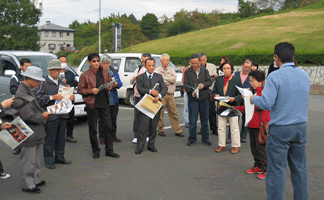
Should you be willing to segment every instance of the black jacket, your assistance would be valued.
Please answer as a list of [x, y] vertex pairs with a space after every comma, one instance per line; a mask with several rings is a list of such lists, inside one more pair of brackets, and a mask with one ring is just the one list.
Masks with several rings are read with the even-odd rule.
[[150, 89], [152, 89], [156, 83], [159, 83], [159, 87], [156, 90], [161, 94], [162, 98], [166, 95], [168, 89], [163, 79], [162, 75], [159, 74], [154, 72], [151, 82], [151, 87], [149, 84], [149, 79], [147, 78], [147, 74], [146, 72], [142, 74], [141, 74], [136, 77], [136, 86], [139, 93], [141, 97], [142, 98], [145, 94], [149, 94]]
[[[224, 96], [234, 97], [236, 101], [226, 103], [232, 106], [236, 106], [240, 105], [242, 101], [242, 97], [240, 93], [236, 87], [237, 86], [242, 88], [242, 86], [241, 79], [237, 77], [233, 76], [233, 77], [230, 81], [229, 79], [228, 88], [226, 94], [224, 94], [224, 90], [223, 89], [225, 81], [224, 80], [223, 76], [218, 76], [216, 79], [213, 91], [213, 96], [217, 95]], [[224, 110], [220, 109], [217, 109], [217, 114], [221, 114]]]
[[[200, 66], [200, 70], [198, 78], [197, 75], [193, 67], [189, 67], [185, 72], [184, 77], [184, 87], [187, 92], [188, 96], [189, 99], [192, 100], [201, 102], [202, 101], [209, 98], [210, 94], [209, 92], [209, 88], [212, 84], [212, 83], [208, 70], [204, 67]], [[192, 96], [192, 92], [195, 90], [192, 88], [196, 88], [201, 82], [204, 86], [204, 88], [203, 89], [199, 91], [199, 99], [196, 98]]]
[[12, 76], [10, 80], [10, 93], [13, 95], [15, 95], [20, 83], [23, 81], [24, 81], [24, 77], [25, 76], [21, 75], [21, 70], [19, 70], [17, 74]]

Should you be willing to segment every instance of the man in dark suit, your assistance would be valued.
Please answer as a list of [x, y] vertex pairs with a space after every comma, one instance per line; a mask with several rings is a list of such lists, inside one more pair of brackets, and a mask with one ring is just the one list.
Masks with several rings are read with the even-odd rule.
[[[241, 79], [241, 81], [243, 88], [245, 88], [250, 89], [251, 87], [249, 77], [249, 72], [250, 72], [252, 67], [252, 63], [250, 60], [246, 59], [242, 64], [242, 70], [234, 73], [234, 77], [235, 76]], [[242, 126], [240, 135], [242, 144], [243, 143], [246, 143], [247, 131], [248, 133], [247, 127], [244, 127], [245, 121], [245, 114], [243, 114], [242, 117]], [[244, 104], [244, 102], [241, 103]]]
[[[166, 94], [168, 89], [163, 79], [162, 75], [154, 73], [155, 67], [155, 60], [150, 57], [145, 61], [145, 65], [147, 70], [144, 74], [138, 75], [136, 79], [137, 83], [136, 87], [142, 99], [145, 94], [151, 94], [154, 98], [152, 103], [155, 103], [162, 99]], [[155, 147], [155, 141], [157, 129], [157, 125], [160, 115], [160, 110], [153, 119], [150, 118], [143, 113], [140, 113], [139, 118], [139, 122], [137, 148], [134, 154], [140, 154], [143, 150], [145, 143], [145, 138], [149, 135], [148, 150], [153, 152], [157, 152], [157, 149]], [[153, 89], [156, 83], [158, 83], [159, 87]]]

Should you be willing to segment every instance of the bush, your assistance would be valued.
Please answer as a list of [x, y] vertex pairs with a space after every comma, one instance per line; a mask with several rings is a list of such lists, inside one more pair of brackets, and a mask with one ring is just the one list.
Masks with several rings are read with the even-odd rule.
[[[248, 51], [234, 52], [229, 52], [218, 55], [208, 55], [208, 62], [215, 64], [217, 67], [219, 64], [219, 60], [221, 56], [227, 56], [232, 64], [237, 66], [242, 64], [245, 59], [249, 59], [252, 61], [257, 61], [261, 65], [267, 65], [271, 64], [274, 60], [273, 59], [273, 52], [267, 51], [252, 51], [246, 50]], [[324, 65], [324, 50], [313, 52], [297, 51], [295, 56], [296, 62], [297, 60], [298, 65]], [[176, 65], [185, 65], [185, 60], [188, 64], [190, 55], [175, 52], [173, 53], [169, 53], [172, 62]]]
[[60, 51], [55, 54], [59, 57], [60, 56], [66, 56], [66, 57], [74, 52], [68, 51]]

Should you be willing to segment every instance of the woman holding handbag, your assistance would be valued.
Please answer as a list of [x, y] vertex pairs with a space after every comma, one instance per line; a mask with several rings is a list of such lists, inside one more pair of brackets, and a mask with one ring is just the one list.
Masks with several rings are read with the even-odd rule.
[[[249, 174], [258, 174], [257, 178], [261, 179], [265, 179], [267, 168], [267, 160], [266, 143], [267, 125], [270, 120], [270, 111], [262, 110], [255, 105], [254, 114], [251, 120], [248, 125], [248, 128], [250, 140], [250, 147], [254, 160], [254, 167], [245, 171]], [[256, 92], [256, 95], [261, 96], [261, 94], [265, 80], [265, 72], [257, 70], [255, 71], [251, 71], [249, 74], [250, 83], [252, 88], [253, 93]], [[241, 112], [245, 112], [245, 105], [241, 106], [234, 107]]]

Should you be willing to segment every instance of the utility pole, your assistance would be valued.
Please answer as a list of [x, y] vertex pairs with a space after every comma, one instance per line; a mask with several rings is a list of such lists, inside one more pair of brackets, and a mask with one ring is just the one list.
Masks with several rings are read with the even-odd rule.
[[101, 52], [101, 0], [99, 0], [99, 55]]

